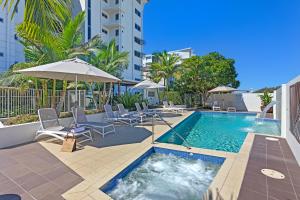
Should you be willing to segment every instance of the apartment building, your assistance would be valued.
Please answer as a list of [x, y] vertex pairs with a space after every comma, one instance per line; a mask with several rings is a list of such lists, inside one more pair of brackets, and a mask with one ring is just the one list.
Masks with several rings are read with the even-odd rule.
[[[149, 75], [149, 69], [153, 61], [154, 57], [152, 54], [148, 54], [150, 55], [146, 55], [143, 57], [142, 64], [143, 68], [142, 73], [142, 78], [143, 80], [148, 79]], [[181, 59], [182, 60], [192, 57], [194, 55], [193, 50], [192, 48], [183, 48], [185, 49], [181, 49], [172, 51], [168, 51], [168, 54], [173, 54], [178, 55]], [[179, 63], [177, 64], [179, 64], [183, 61], [179, 61]]]
[[24, 60], [23, 46], [19, 43], [15, 30], [16, 25], [22, 22], [23, 18], [23, 14], [25, 3], [24, 1], [20, 1], [17, 11], [13, 19], [11, 19], [11, 13], [9, 13], [7, 8], [4, 9], [3, 10], [1, 6], [0, 15], [0, 72], [6, 71], [10, 66], [14, 64], [19, 62], [23, 62]]
[[85, 23], [85, 39], [86, 41], [90, 39], [95, 35], [100, 34], [104, 42], [107, 43], [115, 38], [119, 51], [125, 51], [129, 52], [129, 63], [128, 68], [124, 71], [122, 76], [124, 81], [134, 83], [139, 82], [142, 78], [142, 69], [143, 47], [144, 43], [143, 34], [143, 18], [144, 6], [149, 0], [81, 0], [80, 3], [83, 10], [86, 10], [87, 14], [87, 19]]

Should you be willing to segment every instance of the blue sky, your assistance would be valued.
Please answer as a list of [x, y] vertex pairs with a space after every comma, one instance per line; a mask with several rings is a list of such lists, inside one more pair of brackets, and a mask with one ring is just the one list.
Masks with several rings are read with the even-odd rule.
[[203, 55], [215, 50], [226, 56], [236, 60], [236, 69], [239, 74], [238, 78], [241, 82], [240, 88], [245, 89], [255, 88], [255, 89], [267, 86], [274, 86], [285, 83], [300, 73], [300, 0], [187, 0], [183, 1], [177, 0], [152, 0], [145, 6], [144, 23], [144, 35], [146, 42], [144, 49], [146, 53], [165, 50], [173, 50], [188, 47], [192, 47], [197, 55]]

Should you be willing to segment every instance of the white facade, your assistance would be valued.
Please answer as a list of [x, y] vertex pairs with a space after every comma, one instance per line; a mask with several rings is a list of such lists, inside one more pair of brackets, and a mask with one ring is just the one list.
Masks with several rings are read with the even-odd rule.
[[0, 72], [6, 71], [10, 66], [18, 62], [23, 62], [24, 60], [23, 46], [18, 41], [15, 30], [17, 24], [21, 23], [23, 19], [24, 3], [24, 1], [20, 1], [19, 5], [18, 6], [18, 11], [15, 15], [13, 19], [11, 19], [11, 13], [9, 13], [7, 8], [3, 9], [1, 7], [0, 14]]
[[[142, 63], [143, 68], [143, 72], [142, 76], [143, 80], [148, 79], [149, 68], [152, 62], [153, 62], [153, 57], [155, 57], [151, 54], [147, 55], [146, 54], [143, 58]], [[182, 60], [187, 59], [193, 56], [194, 56], [194, 54], [192, 48], [187, 48], [183, 49], [171, 51], [168, 51], [168, 54], [173, 54], [178, 55], [181, 59]], [[182, 61], [181, 61], [177, 64], [181, 64]]]
[[123, 80], [139, 82], [141, 79], [141, 75], [144, 39], [143, 41], [143, 19], [144, 5], [149, 1], [145, 0], [80, 0], [81, 8], [87, 12], [87, 19], [85, 23], [85, 40], [87, 41], [96, 35], [100, 34], [103, 41], [107, 43], [113, 39], [115, 39], [119, 50], [129, 52], [129, 64], [127, 69], [123, 73]]

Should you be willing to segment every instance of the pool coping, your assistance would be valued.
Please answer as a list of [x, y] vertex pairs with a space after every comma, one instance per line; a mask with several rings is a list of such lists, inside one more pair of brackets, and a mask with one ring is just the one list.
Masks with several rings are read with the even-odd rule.
[[[164, 143], [160, 143], [150, 144], [151, 136], [144, 140], [139, 146], [137, 151], [125, 162], [117, 166], [109, 173], [108, 173], [98, 181], [95, 184], [94, 180], [85, 179], [82, 183], [72, 188], [63, 195], [64, 198], [69, 199], [75, 199], [72, 197], [76, 197], [76, 199], [84, 199], [79, 195], [85, 195], [87, 194], [94, 199], [112, 199], [107, 195], [99, 189], [119, 173], [126, 168], [132, 163], [153, 147], [158, 147], [194, 153], [214, 156], [226, 158], [214, 179], [209, 188], [215, 195], [217, 192], [225, 199], [229, 199], [232, 197], [236, 197], [232, 199], [236, 199], [238, 197], [241, 186], [248, 161], [249, 157], [255, 134], [253, 133], [248, 133], [238, 153], [227, 152], [216, 150], [212, 150], [192, 147], [192, 149], [187, 149], [186, 147], [178, 145]], [[174, 122], [173, 126], [177, 125], [183, 121], [196, 111], [193, 111], [184, 116], [178, 121]], [[162, 130], [160, 135], [164, 135], [169, 131], [169, 127], [164, 127]], [[159, 135], [156, 139], [160, 137]]]

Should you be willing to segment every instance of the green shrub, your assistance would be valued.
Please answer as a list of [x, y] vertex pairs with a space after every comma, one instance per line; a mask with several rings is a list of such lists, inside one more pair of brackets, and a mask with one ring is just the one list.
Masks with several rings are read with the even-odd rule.
[[143, 102], [142, 95], [140, 94], [132, 94], [127, 92], [122, 95], [116, 97], [115, 103], [118, 104], [123, 104], [125, 108], [131, 110], [135, 109], [135, 103], [138, 102], [136, 103], [141, 103]]
[[159, 93], [160, 101], [167, 100], [167, 101], [171, 101], [175, 104], [183, 104], [183, 100], [179, 92], [173, 91], [167, 91], [169, 92], [165, 91], [167, 92], [161, 92]]
[[28, 114], [24, 115], [20, 115], [15, 117], [10, 117], [6, 122], [5, 120], [4, 125], [11, 125], [20, 124], [34, 122], [39, 120], [38, 117], [38, 115], [33, 115]]

